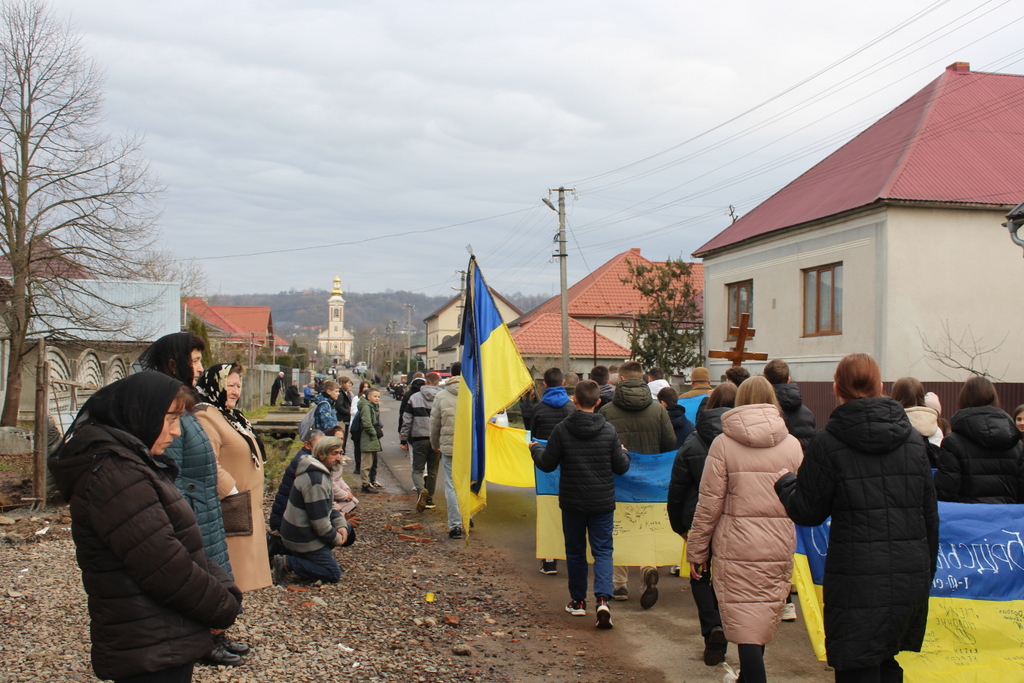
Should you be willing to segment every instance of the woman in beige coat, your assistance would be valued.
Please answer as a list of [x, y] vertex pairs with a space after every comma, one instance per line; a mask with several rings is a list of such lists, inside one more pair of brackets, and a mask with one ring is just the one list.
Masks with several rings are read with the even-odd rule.
[[228, 511], [226, 506], [224, 517], [229, 559], [238, 588], [244, 592], [266, 587], [272, 584], [267, 548], [263, 508], [264, 490], [264, 465], [266, 458], [262, 444], [241, 412], [235, 408], [241, 393], [242, 366], [230, 363], [213, 365], [200, 376], [195, 387], [204, 400], [196, 408], [195, 414], [208, 436], [218, 461], [218, 493], [224, 507], [228, 497], [248, 493], [251, 518], [251, 533], [231, 533]]
[[701, 479], [698, 503], [687, 544], [687, 560], [691, 565], [691, 576], [699, 579], [713, 547], [714, 563], [712, 578], [727, 641], [737, 644], [744, 683], [766, 682], [763, 658], [764, 645], [773, 639], [790, 586], [795, 539], [794, 527], [775, 493], [774, 484], [780, 470], [798, 468], [803, 458], [799, 441], [788, 432], [770, 382], [759, 376], [745, 380], [738, 389], [735, 408], [721, 416], [723, 433], [712, 442]]

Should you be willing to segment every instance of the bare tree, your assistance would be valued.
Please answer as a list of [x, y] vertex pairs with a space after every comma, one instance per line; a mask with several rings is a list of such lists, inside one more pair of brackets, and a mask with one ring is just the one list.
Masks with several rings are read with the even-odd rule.
[[943, 368], [958, 371], [963, 371], [997, 381], [1001, 378], [989, 372], [993, 354], [997, 353], [1006, 339], [1006, 335], [998, 344], [989, 347], [983, 346], [983, 339], [975, 337], [969, 325], [964, 330], [957, 338], [952, 332], [950, 324], [947, 320], [942, 322], [942, 332], [934, 344], [928, 340], [924, 333], [918, 330], [926, 360], [942, 375], [952, 381], [961, 381], [962, 377], [953, 377], [944, 372]]
[[137, 136], [114, 140], [99, 132], [103, 78], [97, 66], [83, 54], [79, 37], [68, 24], [57, 19], [46, 4], [38, 0], [8, 0], [0, 4], [0, 257], [6, 261], [5, 286], [0, 289], [0, 319], [6, 325], [10, 342], [6, 394], [0, 425], [13, 425], [17, 421], [21, 387], [21, 364], [29, 335], [71, 339], [89, 330], [126, 330], [130, 325], [129, 316], [113, 314], [120, 302], [89, 285], [90, 279], [148, 279], [146, 259], [156, 238], [154, 201], [157, 190], [139, 153], [141, 141]]

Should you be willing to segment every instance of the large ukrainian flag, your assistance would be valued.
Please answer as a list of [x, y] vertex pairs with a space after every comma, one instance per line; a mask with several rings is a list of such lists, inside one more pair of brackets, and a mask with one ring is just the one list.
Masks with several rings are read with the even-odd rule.
[[[1024, 680], [1024, 509], [1024, 505], [961, 504], [940, 502], [938, 506], [940, 523], [937, 568], [931, 591], [925, 639], [920, 653], [904, 652], [897, 656], [908, 683], [981, 683]], [[829, 522], [817, 527], [797, 527], [798, 542], [794, 574], [804, 618], [815, 654], [823, 661], [826, 657], [823, 623], [822, 584], [829, 540]]]
[[488, 424], [491, 418], [511, 405], [532, 385], [532, 379], [496, 306], [474, 256], [469, 262], [461, 341], [463, 348], [461, 372], [463, 384], [459, 390], [452, 458], [453, 482], [458, 496], [464, 531], [469, 532], [469, 518], [486, 505], [487, 446], [495, 437], [489, 435]]

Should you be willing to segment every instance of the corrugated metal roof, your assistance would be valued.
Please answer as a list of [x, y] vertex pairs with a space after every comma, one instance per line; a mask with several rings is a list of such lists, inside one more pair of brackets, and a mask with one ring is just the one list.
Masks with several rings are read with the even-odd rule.
[[[639, 248], [633, 248], [616, 256], [567, 289], [569, 316], [575, 318], [616, 317], [610, 314], [631, 312], [621, 317], [631, 318], [633, 313], [640, 313], [646, 310], [648, 303], [636, 289], [622, 280], [629, 278], [628, 264], [656, 265], [660, 262], [652, 262], [641, 255]], [[555, 296], [526, 314], [514, 324], [523, 325], [540, 316], [550, 314], [561, 314], [560, 296]], [[698, 290], [703, 290], [703, 263], [692, 263], [690, 279]]]
[[[179, 307], [180, 295], [180, 284], [148, 281], [120, 281], [89, 279], [71, 279], [63, 282], [60, 299], [39, 299], [40, 317], [33, 322], [32, 334], [49, 333], [92, 341], [129, 342], [151, 342], [167, 334], [180, 331]], [[68, 307], [75, 312], [69, 315], [60, 311]]]
[[[521, 355], [545, 355], [558, 356], [562, 353], [561, 314], [548, 313], [537, 316], [514, 330], [511, 335]], [[570, 317], [569, 322], [569, 337], [570, 355], [586, 357], [594, 355], [595, 331]], [[600, 333], [596, 333], [597, 357], [630, 358], [630, 351]]]
[[967, 63], [956, 63], [917, 93], [695, 251], [696, 257], [755, 237], [861, 207], [884, 199], [954, 203], [1017, 204], [1024, 190], [1024, 76], [971, 72]]

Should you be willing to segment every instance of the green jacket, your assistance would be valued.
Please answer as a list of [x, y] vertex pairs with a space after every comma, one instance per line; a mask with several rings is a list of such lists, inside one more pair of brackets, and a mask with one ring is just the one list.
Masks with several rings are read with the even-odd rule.
[[676, 437], [670, 418], [665, 408], [653, 400], [648, 386], [640, 379], [621, 380], [616, 388], [612, 402], [603, 406], [599, 412], [615, 427], [622, 444], [630, 451], [647, 454], [662, 453], [676, 450]]
[[360, 443], [360, 450], [362, 453], [373, 452], [380, 452], [382, 449], [380, 440], [377, 436], [376, 428], [380, 421], [379, 414], [379, 405], [372, 403], [364, 397], [361, 397], [358, 404], [359, 418], [361, 424]]

